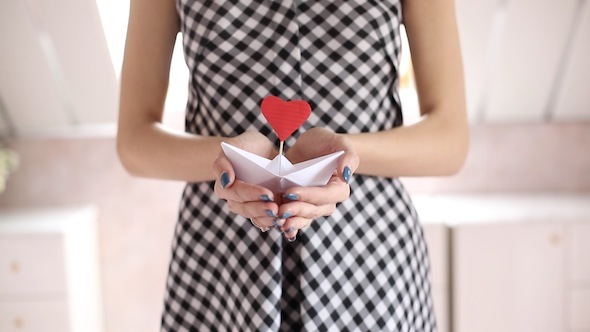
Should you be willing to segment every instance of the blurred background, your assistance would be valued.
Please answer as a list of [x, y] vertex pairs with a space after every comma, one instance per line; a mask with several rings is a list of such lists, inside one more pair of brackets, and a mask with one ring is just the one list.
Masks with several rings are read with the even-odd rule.
[[[0, 220], [0, 331], [158, 331], [172, 234], [183, 183], [131, 178], [122, 168], [115, 151], [118, 87], [128, 16], [129, 0], [4, 0], [0, 2]], [[440, 331], [590, 331], [590, 125], [590, 0], [456, 0], [466, 79], [468, 109], [471, 125], [471, 149], [463, 170], [453, 177], [403, 179], [421, 215], [431, 253], [433, 288]], [[182, 131], [188, 76], [180, 45], [176, 43], [164, 124]], [[402, 94], [406, 124], [419, 121], [417, 100], [413, 88], [409, 53], [403, 53]]]

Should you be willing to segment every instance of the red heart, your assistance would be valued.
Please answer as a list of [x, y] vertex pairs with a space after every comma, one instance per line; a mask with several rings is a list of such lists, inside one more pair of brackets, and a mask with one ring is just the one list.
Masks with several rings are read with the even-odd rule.
[[285, 101], [278, 97], [274, 96], [266, 96], [263, 100], [260, 107], [263, 114], [277, 134], [280, 140], [284, 141], [307, 120], [311, 112], [311, 106], [306, 102], [302, 100]]

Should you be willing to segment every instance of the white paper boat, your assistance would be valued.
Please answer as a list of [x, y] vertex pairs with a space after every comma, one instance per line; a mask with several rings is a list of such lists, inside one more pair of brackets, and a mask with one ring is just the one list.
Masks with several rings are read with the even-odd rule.
[[326, 185], [336, 169], [340, 158], [345, 152], [340, 151], [302, 162], [293, 165], [284, 155], [279, 155], [272, 160], [257, 155], [225, 143], [221, 143], [221, 147], [233, 166], [237, 179], [245, 182], [262, 186], [267, 188], [277, 193], [283, 192], [290, 188], [300, 186], [321, 186]]

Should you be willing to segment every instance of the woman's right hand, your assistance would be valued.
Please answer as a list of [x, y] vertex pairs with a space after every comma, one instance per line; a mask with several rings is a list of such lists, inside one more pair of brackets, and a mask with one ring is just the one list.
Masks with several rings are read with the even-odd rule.
[[[252, 223], [262, 231], [266, 231], [274, 226], [273, 222], [276, 218], [279, 207], [272, 191], [266, 188], [241, 181], [236, 179], [234, 170], [229, 160], [221, 150], [217, 158], [213, 164], [213, 170], [216, 176], [215, 193], [218, 198], [226, 200], [229, 208], [232, 212], [243, 216], [250, 219]], [[259, 133], [249, 131], [235, 137], [226, 139], [225, 142], [231, 145], [266, 158], [273, 159], [277, 154], [273, 144], [266, 137]]]

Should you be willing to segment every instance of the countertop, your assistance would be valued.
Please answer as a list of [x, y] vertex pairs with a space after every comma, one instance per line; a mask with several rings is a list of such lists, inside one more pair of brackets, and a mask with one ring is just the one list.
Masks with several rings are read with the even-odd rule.
[[552, 220], [561, 221], [590, 221], [590, 195], [524, 194], [520, 195], [482, 194], [480, 195], [412, 195], [412, 199], [422, 222], [426, 224], [439, 223], [446, 224], [450, 226], [469, 223], [510, 222], [548, 221]]

